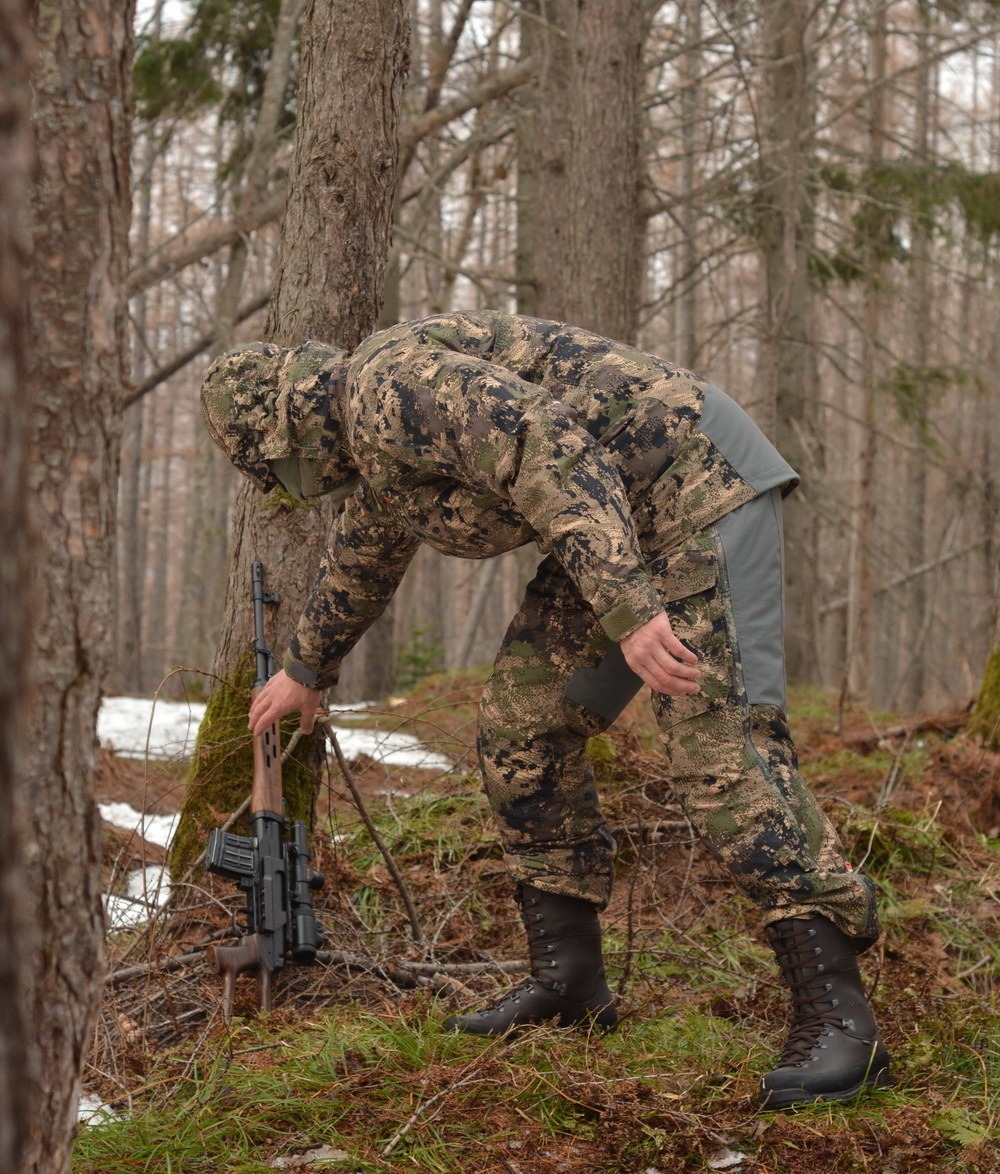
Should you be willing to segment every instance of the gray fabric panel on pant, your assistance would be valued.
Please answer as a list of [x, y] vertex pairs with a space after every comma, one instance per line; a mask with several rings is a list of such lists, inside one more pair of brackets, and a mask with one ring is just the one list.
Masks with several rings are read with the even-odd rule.
[[698, 424], [699, 430], [708, 437], [739, 475], [761, 495], [776, 486], [785, 487], [788, 492], [800, 482], [798, 476], [743, 408], [718, 387], [710, 386], [706, 389], [703, 412]]
[[787, 700], [783, 640], [784, 616], [783, 549], [780, 490], [775, 488], [720, 519], [715, 525], [724, 552], [726, 569], [735, 617], [739, 649], [748, 703], [777, 705], [786, 710]]
[[643, 681], [627, 664], [619, 645], [615, 643], [597, 665], [576, 670], [567, 682], [565, 693], [567, 698], [601, 717], [610, 723], [616, 719], [642, 687]]

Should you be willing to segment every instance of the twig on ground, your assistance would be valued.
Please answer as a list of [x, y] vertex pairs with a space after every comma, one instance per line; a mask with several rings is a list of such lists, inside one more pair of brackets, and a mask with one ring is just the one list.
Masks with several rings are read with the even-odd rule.
[[381, 1157], [388, 1157], [398, 1144], [414, 1126], [434, 1105], [460, 1089], [473, 1083], [480, 1078], [478, 1064], [472, 1071], [434, 1095], [417, 1107], [411, 1116], [390, 1140], [381, 1152]]
[[333, 749], [343, 776], [359, 813], [369, 833], [384, 859], [405, 907], [410, 924], [414, 942], [423, 947], [427, 942], [408, 888], [394, 859], [377, 828], [360, 793], [332, 726], [327, 719], [318, 719], [317, 723], [324, 731]]
[[[114, 986], [139, 976], [146, 975], [159, 971], [164, 972], [174, 971], [195, 963], [205, 961], [204, 948], [200, 948], [194, 951], [165, 959], [158, 959], [151, 962], [121, 968], [105, 975], [104, 982], [106, 986]], [[210, 940], [204, 944], [210, 944]]]

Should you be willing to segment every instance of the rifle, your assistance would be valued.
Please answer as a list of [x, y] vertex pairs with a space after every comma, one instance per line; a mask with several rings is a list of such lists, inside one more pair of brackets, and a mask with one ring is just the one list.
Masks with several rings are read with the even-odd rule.
[[[222, 1004], [224, 1022], [228, 1023], [232, 1016], [236, 978], [243, 973], [256, 973], [258, 1005], [264, 1012], [271, 1009], [272, 976], [287, 962], [311, 963], [324, 939], [315, 917], [312, 892], [324, 886], [324, 874], [312, 870], [305, 821], [297, 820], [290, 823], [290, 840], [282, 841], [285, 827], [282, 791], [280, 733], [276, 722], [253, 740], [254, 768], [250, 807], [252, 834], [246, 837], [216, 828], [211, 831], [206, 851], [206, 868], [212, 873], [232, 879], [246, 895], [245, 926], [241, 926], [233, 915], [233, 930], [241, 938], [237, 945], [207, 947], [207, 961], [224, 980]], [[264, 591], [263, 564], [254, 561], [251, 572], [257, 678], [252, 689], [254, 697], [273, 673], [274, 661], [264, 637], [264, 603], [279, 603], [278, 593]]]

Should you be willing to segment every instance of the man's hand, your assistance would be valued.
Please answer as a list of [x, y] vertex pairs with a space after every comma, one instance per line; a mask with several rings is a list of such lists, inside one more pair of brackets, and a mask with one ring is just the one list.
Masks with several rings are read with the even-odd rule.
[[657, 692], [675, 696], [697, 693], [701, 690], [698, 682], [703, 674], [696, 666], [698, 658], [674, 634], [668, 617], [664, 611], [620, 641], [621, 650], [629, 667]]
[[322, 693], [292, 679], [281, 669], [275, 674], [270, 678], [253, 700], [249, 712], [249, 726], [254, 736], [259, 736], [271, 725], [290, 713], [301, 712], [300, 727], [305, 734], [312, 733]]

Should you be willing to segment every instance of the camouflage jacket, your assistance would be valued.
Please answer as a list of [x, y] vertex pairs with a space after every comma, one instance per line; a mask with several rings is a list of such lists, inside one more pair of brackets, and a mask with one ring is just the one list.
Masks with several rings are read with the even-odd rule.
[[387, 604], [421, 541], [451, 555], [485, 558], [532, 541], [557, 560], [612, 641], [621, 639], [661, 611], [647, 572], [632, 511], [655, 497], [660, 550], [667, 549], [772, 486], [795, 484], [794, 474], [736, 403], [693, 374], [628, 346], [555, 322], [486, 311], [441, 315], [399, 325], [371, 336], [349, 357], [339, 407], [350, 464], [361, 474], [360, 486], [343, 511], [283, 665], [290, 675], [319, 689], [335, 683], [342, 658]]

